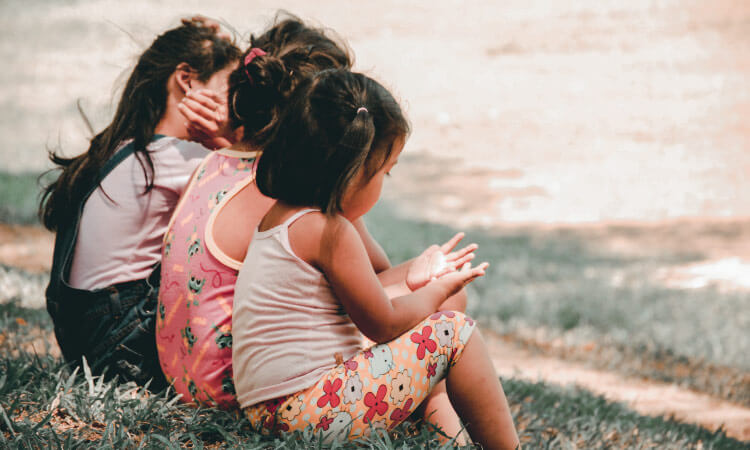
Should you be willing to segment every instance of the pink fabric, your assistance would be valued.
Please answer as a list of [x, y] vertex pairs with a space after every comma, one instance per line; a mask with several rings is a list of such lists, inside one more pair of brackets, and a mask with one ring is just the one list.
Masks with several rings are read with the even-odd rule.
[[262, 232], [256, 230], [238, 277], [235, 292], [233, 323], [233, 362], [238, 400], [243, 409], [263, 401], [288, 395], [310, 387], [337, 364], [337, 358], [349, 359], [361, 349], [362, 335], [343, 309], [333, 293], [331, 287], [322, 273], [295, 255], [289, 243], [288, 228], [299, 216], [312, 210], [304, 210], [288, 219], [285, 223]]
[[153, 267], [160, 259], [162, 242], [169, 220], [192, 173], [210, 151], [201, 145], [171, 137], [165, 137], [148, 145], [154, 165], [154, 188], [144, 196], [146, 182], [142, 169], [135, 156], [128, 157], [103, 180], [101, 187], [90, 196], [83, 209], [70, 275], [70, 284], [75, 288], [91, 290], [106, 287], [117, 283], [147, 278]]
[[206, 229], [210, 220], [224, 204], [227, 194], [252, 182], [254, 158], [242, 158], [239, 152], [218, 151], [208, 156], [199, 168], [196, 177], [187, 189], [167, 231], [162, 260], [162, 275], [156, 327], [157, 348], [162, 369], [168, 381], [172, 382], [177, 393], [182, 394], [182, 401], [232, 408], [237, 406], [232, 379], [232, 337], [231, 332], [232, 306], [237, 270], [222, 263], [206, 244], [210, 237]]

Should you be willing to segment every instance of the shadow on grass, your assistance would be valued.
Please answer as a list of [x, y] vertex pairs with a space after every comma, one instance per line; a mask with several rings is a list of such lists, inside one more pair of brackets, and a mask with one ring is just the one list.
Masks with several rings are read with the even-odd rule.
[[[750, 406], [750, 380], [747, 376], [750, 366], [750, 339], [746, 311], [749, 305], [747, 292], [721, 292], [713, 287], [697, 289], [672, 289], [663, 285], [656, 276], [662, 269], [705, 259], [701, 249], [692, 246], [684, 235], [698, 234], [718, 240], [735, 239], [742, 223], [714, 225], [687, 232], [679, 225], [642, 227], [626, 226], [563, 228], [520, 227], [490, 230], [468, 229], [465, 241], [479, 243], [478, 261], [489, 261], [491, 265], [486, 276], [469, 285], [469, 313], [497, 332], [514, 336], [518, 342], [540, 344], [539, 349], [548, 350], [550, 343], [563, 343], [557, 356], [593, 362], [597, 366], [631, 375], [637, 375], [680, 384]], [[367, 216], [368, 227], [395, 263], [414, 257], [431, 244], [444, 242], [458, 230], [447, 226], [410, 219], [398, 214], [393, 206], [381, 202]]]
[[[100, 447], [115, 448], [282, 448], [303, 449], [327, 447], [312, 430], [278, 437], [258, 433], [241, 414], [209, 408], [196, 408], [180, 404], [172, 392], [154, 394], [130, 384], [119, 385], [90, 375], [89, 371], [72, 371], [58, 358], [45, 354], [35, 354], [20, 350], [12, 355], [4, 350], [0, 354], [0, 448], [39, 448], [43, 447], [80, 448]], [[692, 448], [737, 449], [747, 445], [726, 436], [723, 431], [711, 432], [701, 428], [664, 419], [641, 416], [620, 405], [577, 388], [561, 388], [505, 378], [503, 383], [524, 448], [649, 448], [682, 449]], [[448, 448], [439, 442], [439, 434], [429, 426], [417, 424], [402, 424], [390, 433], [332, 447], [389, 449], [414, 448]], [[29, 322], [43, 320], [39, 311], [10, 306], [0, 311], [0, 329], [7, 330], [19, 325], [17, 319], [22, 318]], [[6, 344], [22, 349], [23, 334], [11, 333]]]

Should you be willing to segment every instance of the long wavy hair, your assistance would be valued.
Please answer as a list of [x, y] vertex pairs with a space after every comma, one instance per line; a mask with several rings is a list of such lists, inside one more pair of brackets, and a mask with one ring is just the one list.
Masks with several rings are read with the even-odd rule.
[[68, 223], [78, 211], [70, 207], [80, 201], [92, 183], [100, 183], [99, 174], [101, 169], [112, 156], [122, 141], [130, 139], [135, 147], [135, 154], [142, 168], [146, 183], [145, 194], [153, 188], [154, 164], [146, 147], [154, 137], [155, 129], [166, 110], [168, 80], [179, 64], [186, 63], [196, 74], [198, 80], [205, 82], [216, 73], [239, 59], [240, 51], [233, 43], [217, 34], [215, 29], [194, 21], [187, 21], [157, 37], [148, 49], [144, 51], [128, 79], [111, 122], [106, 128], [91, 139], [88, 150], [79, 156], [68, 158], [54, 152], [49, 153], [50, 160], [58, 167], [51, 169], [60, 171], [58, 178], [44, 188], [39, 205], [39, 216], [42, 223], [48, 230], [55, 231], [63, 224]]

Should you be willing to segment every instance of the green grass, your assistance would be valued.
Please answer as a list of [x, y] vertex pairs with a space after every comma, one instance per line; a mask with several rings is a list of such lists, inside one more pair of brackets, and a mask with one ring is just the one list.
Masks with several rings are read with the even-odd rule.
[[[654, 281], [654, 274], [664, 267], [700, 260], [706, 256], [686, 245], [677, 251], [651, 252], [646, 248], [639, 254], [626, 255], [607, 249], [605, 243], [612, 238], [629, 239], [650, 231], [631, 227], [612, 227], [604, 232], [593, 233], [585, 229], [541, 229], [527, 227], [500, 231], [467, 230], [467, 240], [480, 243], [479, 258], [492, 263], [487, 276], [469, 286], [474, 298], [469, 311], [500, 332], [515, 332], [526, 329], [543, 329], [551, 339], [562, 337], [575, 344], [594, 341], [675, 354], [715, 364], [750, 370], [750, 337], [746, 315], [737, 313], [748, 307], [746, 292], [722, 293], [713, 288], [679, 290], [667, 288]], [[391, 206], [381, 202], [367, 217], [368, 225], [374, 235], [395, 262], [411, 258], [433, 243], [443, 242], [457, 231], [449, 227], [400, 217]], [[0, 221], [15, 223], [34, 223], [38, 196], [37, 174], [0, 174], [0, 194], [5, 200], [0, 207]], [[732, 240], [735, 224], [725, 229], [717, 225], [711, 232]], [[656, 230], [668, 234], [671, 230]]]
[[[655, 283], [653, 274], [662, 267], [702, 260], [705, 256], [688, 245], [666, 252], [647, 248], [625, 254], [606, 246], [611, 238], [638, 240], [640, 234], [654, 232], [632, 227], [614, 227], [594, 232], [584, 229], [541, 229], [527, 227], [495, 231], [467, 230], [467, 241], [480, 243], [479, 258], [493, 263], [487, 276], [471, 285], [469, 312], [493, 330], [516, 337], [518, 342], [548, 350], [544, 342], [561, 341], [565, 344], [557, 356], [588, 361], [605, 368], [681, 384], [750, 405], [750, 388], [746, 374], [750, 369], [749, 342], [746, 319], [747, 297], [738, 293], [723, 293], [714, 289], [672, 290]], [[41, 332], [49, 341], [50, 325], [45, 311], [20, 308], [13, 302], [0, 306], [0, 356], [0, 429], [6, 441], [0, 447], [89, 446], [93, 443], [115, 447], [163, 447], [167, 445], [273, 447], [283, 443], [253, 434], [244, 420], [225, 412], [193, 409], [176, 404], [170, 396], [148, 396], [77, 374], [73, 377], [60, 361], [47, 355], [45, 348], [22, 346]], [[742, 444], [701, 428], [645, 417], [576, 388], [565, 389], [514, 380], [503, 380], [526, 448], [583, 448], [693, 448], [701, 441], [704, 448], [739, 448]], [[403, 218], [389, 204], [379, 204], [367, 217], [369, 228], [395, 262], [409, 259], [433, 243], [442, 243], [456, 231], [450, 227]], [[14, 223], [34, 223], [37, 193], [36, 175], [0, 175], [0, 192], [5, 198], [0, 219]], [[435, 446], [435, 433], [425, 427], [413, 429], [400, 428], [389, 443], [371, 444], [375, 448]], [[316, 446], [313, 436], [287, 437], [283, 444], [290, 448]], [[737, 239], [736, 229], [718, 227], [709, 231], [724, 239]], [[48, 414], [62, 389], [57, 405], [65, 411]], [[596, 342], [595, 351], [579, 351], [590, 342]], [[24, 317], [25, 325], [15, 322], [15, 317]], [[679, 230], [655, 230], [666, 235]], [[91, 409], [92, 402], [103, 406]]]
[[[679, 383], [750, 406], [750, 384], [746, 375], [750, 368], [750, 337], [747, 311], [749, 298], [746, 292], [721, 292], [713, 287], [698, 289], [671, 289], [660, 284], [654, 275], [663, 268], [702, 260], [708, 257], [685, 243], [666, 250], [646, 245], [624, 252], [614, 251], [611, 242], [650, 242], [682, 233], [679, 224], [659, 228], [645, 228], [618, 226], [600, 229], [546, 229], [527, 227], [494, 230], [468, 229], [466, 241], [479, 243], [478, 260], [492, 263], [486, 276], [470, 285], [469, 313], [497, 332], [514, 336], [519, 340], [561, 341], [569, 351], [594, 343], [596, 352], [573, 352], [577, 358], [587, 359], [604, 368]], [[381, 203], [367, 215], [368, 228], [396, 263], [414, 256], [432, 243], [442, 243], [457, 231], [450, 227], [403, 218], [390, 205]], [[737, 239], [737, 228], [744, 224], [715, 224], [700, 234], [722, 241]]]
[[[183, 447], [258, 448], [323, 448], [318, 437], [309, 432], [275, 438], [257, 433], [243, 417], [231, 412], [205, 408], [197, 409], [180, 404], [170, 392], [155, 395], [129, 384], [117, 385], [86, 373], [72, 372], [58, 359], [45, 352], [29, 352], [23, 344], [50, 332], [51, 324], [44, 311], [23, 308], [12, 303], [0, 305], [0, 413], [0, 448], [179, 448]], [[669, 420], [642, 416], [619, 404], [609, 402], [578, 388], [562, 388], [510, 379], [502, 379], [503, 384], [514, 414], [514, 420], [525, 448], [602, 448], [727, 449], [750, 448], [749, 444], [726, 437], [722, 430], [715, 432]], [[389, 434], [334, 447], [384, 449], [441, 448], [436, 431], [427, 426], [406, 424]]]
[[[37, 209], [40, 191], [39, 178], [39, 173], [23, 173], [17, 174], [0, 171], [0, 198], [4, 199], [0, 203], [0, 223], [29, 224], [38, 224]], [[44, 176], [43, 180], [45, 184], [49, 176]]]

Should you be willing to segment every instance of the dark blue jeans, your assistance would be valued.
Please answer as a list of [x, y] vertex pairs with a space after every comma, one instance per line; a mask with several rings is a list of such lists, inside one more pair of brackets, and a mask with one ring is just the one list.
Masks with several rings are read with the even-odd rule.
[[58, 295], [48, 296], [48, 310], [53, 319], [56, 337], [65, 359], [74, 365], [80, 365], [84, 356], [94, 375], [105, 374], [108, 380], [116, 376], [122, 381], [133, 381], [142, 386], [151, 379], [150, 390], [159, 391], [167, 386], [158, 359], [155, 338], [156, 311], [159, 283], [159, 266], [148, 279], [126, 282], [95, 291], [78, 290], [64, 283], [58, 289]]

